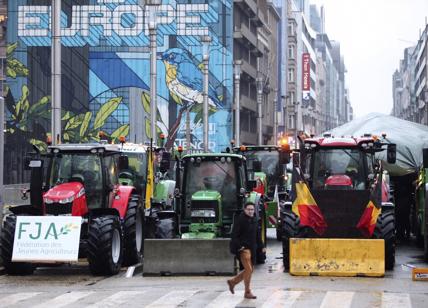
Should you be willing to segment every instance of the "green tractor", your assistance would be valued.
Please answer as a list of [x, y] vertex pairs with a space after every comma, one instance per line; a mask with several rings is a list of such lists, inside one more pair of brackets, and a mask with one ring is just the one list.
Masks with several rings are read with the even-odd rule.
[[168, 173], [170, 162], [170, 154], [163, 148], [152, 148], [145, 145], [126, 143], [121, 146], [121, 155], [119, 164], [119, 180], [122, 185], [134, 186], [137, 192], [141, 197], [145, 204], [145, 219], [146, 223], [145, 238], [170, 238], [174, 237], [175, 221], [174, 217], [176, 216], [173, 210], [173, 198], [175, 185], [175, 181], [171, 179]]
[[416, 186], [416, 199], [415, 214], [412, 223], [416, 236], [418, 245], [424, 247], [424, 257], [425, 261], [428, 261], [428, 202], [427, 193], [428, 185], [427, 187], [428, 179], [428, 148], [423, 150], [423, 166], [420, 167], [419, 175]]
[[266, 256], [262, 249], [266, 246], [266, 215], [260, 194], [252, 191], [255, 185], [255, 181], [250, 181], [247, 176], [246, 158], [240, 155], [228, 153], [203, 153], [187, 155], [177, 161], [176, 174], [175, 202], [174, 206], [177, 222], [176, 239], [167, 240], [161, 239], [146, 240], [145, 244], [147, 253], [144, 262], [144, 274], [194, 274], [198, 273], [219, 274], [229, 274], [234, 273], [236, 269], [233, 257], [229, 252], [229, 244], [234, 221], [241, 212], [244, 204], [249, 201], [256, 205], [256, 214], [259, 224], [258, 236], [260, 236], [262, 247], [258, 247], [256, 259], [260, 263], [264, 263]]
[[256, 186], [255, 191], [261, 193], [265, 204], [267, 219], [267, 226], [271, 228], [276, 228], [276, 236], [277, 240], [281, 240], [281, 224], [279, 212], [279, 202], [287, 200], [291, 187], [291, 171], [287, 171], [286, 165], [289, 163], [291, 150], [288, 144], [284, 144], [281, 146], [266, 145], [256, 146], [242, 146], [234, 148], [234, 152], [243, 155], [247, 158], [247, 163], [250, 177], [256, 180]]

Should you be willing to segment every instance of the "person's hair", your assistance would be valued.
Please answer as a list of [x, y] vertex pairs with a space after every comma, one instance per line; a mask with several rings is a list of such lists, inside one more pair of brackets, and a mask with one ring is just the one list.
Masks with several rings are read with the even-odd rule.
[[245, 203], [243, 208], [245, 209], [246, 208], [250, 205], [253, 205], [251, 206], [255, 207], [255, 204], [252, 202], [248, 202], [246, 203]]

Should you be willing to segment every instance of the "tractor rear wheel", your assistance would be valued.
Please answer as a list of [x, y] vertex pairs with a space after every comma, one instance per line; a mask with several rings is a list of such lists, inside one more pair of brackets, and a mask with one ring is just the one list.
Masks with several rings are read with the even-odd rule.
[[282, 219], [282, 241], [283, 257], [283, 261], [284, 271], [289, 270], [290, 261], [289, 250], [289, 239], [295, 237], [299, 237], [300, 219], [295, 213], [286, 211], [281, 213]]
[[380, 239], [384, 239], [385, 247], [385, 270], [393, 270], [395, 263], [395, 248], [396, 244], [395, 227], [395, 221], [394, 214], [391, 210], [391, 212], [382, 212], [378, 218], [376, 226], [374, 232], [374, 238]]
[[128, 266], [139, 263], [142, 261], [144, 246], [144, 216], [141, 204], [140, 199], [137, 195], [132, 195], [129, 200], [128, 207], [123, 226], [124, 232], [124, 265]]
[[105, 276], [117, 274], [121, 268], [123, 257], [123, 243], [120, 223], [118, 216], [100, 216], [102, 217], [97, 217], [92, 220], [89, 225], [88, 240], [87, 255], [90, 271], [95, 275], [105, 275]]
[[3, 264], [7, 274], [12, 275], [29, 275], [33, 274], [35, 267], [32, 263], [16, 262], [11, 262], [13, 251], [14, 242], [14, 238], [16, 223], [16, 215], [9, 215], [5, 218], [3, 227], [1, 231], [1, 256], [3, 260]]

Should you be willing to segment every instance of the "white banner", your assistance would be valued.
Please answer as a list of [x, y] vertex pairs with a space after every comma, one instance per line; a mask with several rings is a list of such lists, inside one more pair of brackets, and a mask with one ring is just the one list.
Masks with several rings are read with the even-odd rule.
[[78, 257], [82, 217], [62, 216], [17, 216], [12, 261], [60, 261], [64, 262], [77, 261]]

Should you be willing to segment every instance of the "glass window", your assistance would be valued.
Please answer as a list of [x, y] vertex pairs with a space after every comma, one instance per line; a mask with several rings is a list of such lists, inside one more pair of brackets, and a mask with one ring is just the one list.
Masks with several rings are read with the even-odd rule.
[[209, 190], [218, 191], [221, 195], [223, 207], [225, 211], [236, 209], [237, 203], [237, 179], [235, 162], [232, 160], [231, 162], [209, 161], [203, 161], [199, 164], [188, 161], [188, 165], [185, 183], [185, 196], [186, 202], [190, 201], [193, 194], [198, 191], [205, 190]]
[[351, 180], [354, 189], [365, 189], [365, 183], [367, 178], [366, 174], [364, 153], [356, 149], [327, 149], [325, 150], [320, 150], [314, 153], [313, 166], [313, 184], [314, 188], [329, 188], [327, 184], [327, 180], [339, 176], [345, 176]]
[[83, 183], [87, 198], [88, 207], [93, 208], [101, 207], [102, 203], [103, 189], [103, 180], [100, 156], [92, 154], [91, 155], [85, 154], [64, 154], [60, 153], [53, 158], [50, 176], [49, 186], [52, 187], [61, 183], [78, 181]]
[[108, 178], [108, 183], [112, 185], [116, 185], [119, 183], [117, 173], [118, 175], [116, 164], [114, 157], [110, 156], [109, 156], [105, 158], [106, 169]]

